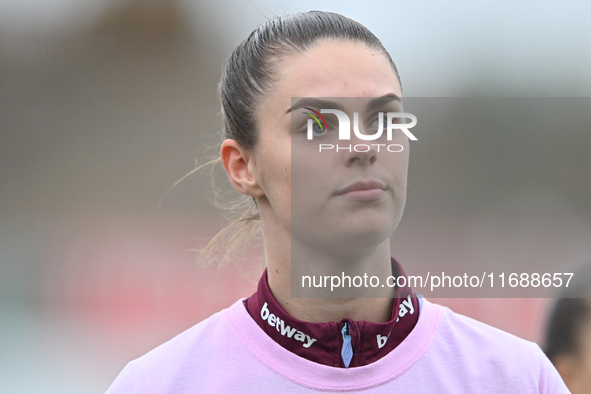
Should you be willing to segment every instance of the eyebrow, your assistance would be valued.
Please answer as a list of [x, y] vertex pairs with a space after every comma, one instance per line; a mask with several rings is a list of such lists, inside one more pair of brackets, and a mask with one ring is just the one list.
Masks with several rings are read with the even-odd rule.
[[318, 108], [335, 109], [343, 110], [343, 107], [339, 104], [335, 102], [318, 99], [312, 98], [303, 98], [295, 103], [295, 104], [286, 111], [286, 114], [289, 113], [298, 108], [301, 108], [306, 106]]
[[[335, 102], [312, 98], [303, 98], [295, 103], [295, 104], [286, 111], [286, 114], [291, 112], [295, 109], [307, 106], [318, 108], [327, 108], [343, 110], [343, 106]], [[386, 104], [391, 101], [402, 101], [401, 97], [393, 93], [389, 93], [385, 95], [371, 100], [367, 106], [367, 110], [370, 111], [380, 107]]]
[[402, 98], [393, 93], [389, 93], [381, 97], [371, 100], [367, 106], [367, 111], [371, 111], [381, 107], [388, 103], [392, 101], [395, 101], [402, 102]]

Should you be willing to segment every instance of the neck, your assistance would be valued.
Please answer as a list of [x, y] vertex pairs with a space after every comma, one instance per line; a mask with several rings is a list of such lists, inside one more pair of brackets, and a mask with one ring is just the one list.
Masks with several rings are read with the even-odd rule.
[[[378, 323], [390, 320], [393, 306], [394, 289], [390, 289], [378, 298], [292, 298], [292, 283], [291, 279], [292, 271], [290, 254], [284, 254], [276, 255], [272, 253], [272, 248], [267, 248], [266, 259], [269, 288], [280, 305], [294, 318], [311, 323], [321, 323], [342, 321], [344, 319], [361, 320]], [[389, 241], [387, 240], [372, 252], [356, 259], [347, 259], [347, 267], [352, 267], [356, 273], [380, 276], [382, 282], [386, 276], [392, 275]], [[325, 266], [321, 260], [311, 259], [316, 266]]]
[[[329, 271], [336, 273], [346, 271], [348, 276], [362, 275], [366, 273], [370, 276], [375, 275], [380, 278], [380, 283], [385, 283], [387, 277], [392, 274], [389, 238], [377, 243], [368, 242], [364, 244], [348, 245], [348, 250], [339, 256], [309, 247], [306, 243], [298, 244], [289, 231], [276, 220], [275, 216], [269, 213], [268, 201], [259, 199], [259, 207], [262, 221], [268, 284], [275, 298], [284, 310], [296, 319], [312, 323], [336, 322], [345, 319], [360, 320], [379, 323], [388, 321], [391, 317], [395, 288], [381, 288], [378, 294], [375, 288], [354, 288], [355, 293], [348, 292], [341, 298], [328, 298], [326, 292], [322, 293], [323, 297], [307, 294], [308, 298], [292, 298], [292, 271], [305, 275], [324, 274]], [[298, 261], [308, 262], [305, 268], [292, 265], [292, 257], [296, 253]], [[342, 249], [333, 247], [329, 250]]]

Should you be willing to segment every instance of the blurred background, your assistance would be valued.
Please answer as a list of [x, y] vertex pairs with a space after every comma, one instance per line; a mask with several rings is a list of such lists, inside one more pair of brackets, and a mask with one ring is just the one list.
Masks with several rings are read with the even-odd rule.
[[[103, 393], [126, 363], [253, 291], [260, 272], [255, 266], [261, 250], [254, 250], [245, 258], [244, 269], [234, 267], [197, 269], [195, 250], [224, 226], [222, 213], [211, 204], [212, 193], [209, 172], [197, 173], [166, 193], [176, 181], [216, 152], [220, 122], [216, 90], [222, 63], [234, 47], [258, 25], [273, 15], [315, 9], [339, 12], [364, 24], [381, 39], [397, 64], [407, 97], [576, 97], [579, 106], [589, 105], [591, 90], [591, 4], [575, 1], [403, 2], [399, 1], [127, 0], [0, 0], [0, 393]], [[575, 124], [520, 141], [519, 149], [510, 149], [514, 131], [497, 130], [497, 136], [476, 132], [469, 138], [436, 135], [412, 146], [407, 211], [393, 239], [393, 254], [409, 272], [421, 260], [468, 263], [475, 259], [551, 259], [559, 270], [591, 261], [591, 129], [581, 110]], [[545, 314], [551, 299], [439, 299], [457, 311], [541, 344]], [[224, 180], [220, 167], [213, 177]]]

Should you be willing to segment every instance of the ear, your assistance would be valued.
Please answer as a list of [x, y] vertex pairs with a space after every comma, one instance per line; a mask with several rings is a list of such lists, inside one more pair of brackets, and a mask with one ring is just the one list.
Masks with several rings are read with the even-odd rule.
[[252, 154], [242, 147], [236, 140], [230, 139], [226, 139], [222, 144], [220, 153], [222, 164], [228, 176], [230, 181], [236, 190], [243, 194], [254, 197], [259, 197], [264, 194], [255, 178], [251, 172], [251, 166]]

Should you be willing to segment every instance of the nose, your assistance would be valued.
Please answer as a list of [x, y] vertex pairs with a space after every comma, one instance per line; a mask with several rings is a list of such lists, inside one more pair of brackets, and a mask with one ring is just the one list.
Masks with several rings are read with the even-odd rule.
[[371, 141], [361, 140], [352, 132], [350, 143], [350, 145], [341, 144], [348, 141], [339, 141], [339, 149], [343, 154], [343, 163], [345, 166], [360, 165], [365, 165], [367, 164], [372, 165], [377, 161], [378, 155], [378, 151], [376, 147], [377, 141], [375, 140]]

